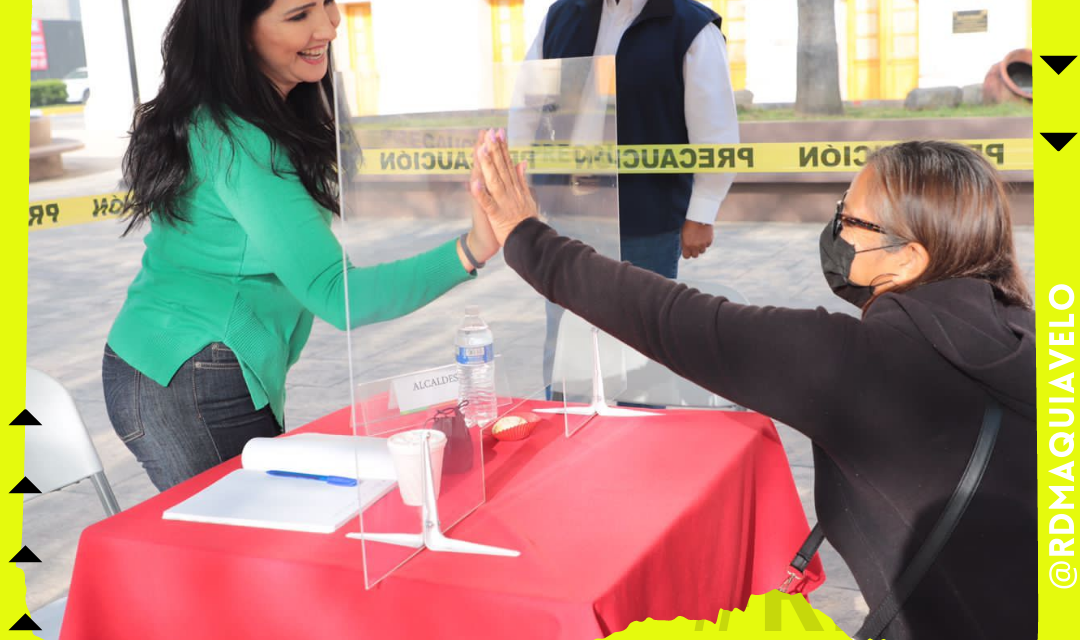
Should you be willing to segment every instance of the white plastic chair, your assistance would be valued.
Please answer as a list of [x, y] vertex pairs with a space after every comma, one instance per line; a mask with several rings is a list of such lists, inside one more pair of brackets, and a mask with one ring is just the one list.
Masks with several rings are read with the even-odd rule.
[[[600, 332], [600, 349], [606, 389], [610, 391], [626, 388], [615, 396], [618, 401], [658, 406], [744, 410], [740, 406], [677, 375], [666, 367], [648, 358], [606, 333]], [[590, 380], [592, 374], [590, 325], [574, 314], [566, 312], [560, 321], [554, 369], [556, 382], [565, 376], [568, 383]], [[745, 304], [749, 302], [745, 295], [733, 288], [718, 283], [683, 280], [682, 282], [707, 294], [724, 297], [734, 303]]]
[[[40, 490], [42, 494], [23, 494], [25, 502], [88, 478], [92, 481], [107, 516], [115, 515], [121, 511], [106, 477], [99, 457], [72, 397], [60, 383], [45, 373], [32, 368], [27, 368], [26, 381], [26, 408], [42, 425], [25, 427], [25, 476]], [[31, 613], [30, 617], [42, 629], [33, 633], [43, 640], [58, 639], [67, 598], [63, 597]]]

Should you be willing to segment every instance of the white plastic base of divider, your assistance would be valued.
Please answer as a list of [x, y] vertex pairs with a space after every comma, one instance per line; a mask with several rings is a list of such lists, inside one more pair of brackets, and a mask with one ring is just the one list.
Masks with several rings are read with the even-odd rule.
[[426, 548], [432, 551], [510, 557], [520, 557], [519, 551], [449, 538], [442, 533], [438, 512], [430, 453], [429, 435], [424, 438], [423, 472], [425, 477], [425, 489], [421, 508], [422, 532], [418, 534], [398, 533], [348, 533], [347, 537], [366, 541], [377, 542], [413, 548]]

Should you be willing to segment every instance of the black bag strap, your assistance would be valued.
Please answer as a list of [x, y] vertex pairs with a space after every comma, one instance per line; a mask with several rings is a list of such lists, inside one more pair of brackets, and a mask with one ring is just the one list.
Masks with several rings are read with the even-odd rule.
[[779, 588], [780, 591], [786, 593], [792, 582], [802, 578], [804, 571], [822, 543], [824, 538], [824, 534], [820, 524], [815, 524], [810, 533], [800, 548], [791, 562], [787, 577], [783, 584]]
[[[970, 503], [981, 481], [995, 445], [1002, 416], [1002, 406], [992, 398], [985, 411], [979, 434], [971, 455], [959, 482], [930, 533], [881, 603], [868, 615], [859, 631], [854, 636], [856, 640], [865, 640], [878, 637], [885, 628], [899, 612], [903, 604], [918, 585], [941, 552]], [[813, 529], [791, 563], [791, 567], [799, 573], [789, 572], [789, 576], [780, 590], [784, 591], [793, 580], [799, 578], [822, 542], [824, 536], [819, 523]]]

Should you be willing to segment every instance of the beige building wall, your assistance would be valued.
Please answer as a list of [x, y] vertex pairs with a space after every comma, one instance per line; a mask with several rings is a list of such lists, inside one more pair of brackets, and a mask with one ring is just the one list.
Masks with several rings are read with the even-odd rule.
[[[920, 86], [927, 87], [981, 83], [990, 67], [1004, 58], [1011, 50], [1031, 47], [1030, 23], [1031, 7], [1030, 2], [1010, 0], [942, 0], [924, 1], [919, 6], [920, 34]], [[952, 33], [954, 11], [975, 10], [987, 10], [987, 31], [983, 33]]]
[[[336, 67], [362, 75], [349, 100], [363, 102], [362, 112], [386, 114], [474, 108], [490, 104], [497, 85], [495, 66], [511, 49], [519, 57], [532, 43], [551, 0], [338, 0], [344, 18], [335, 49]], [[1030, 46], [1030, 2], [1005, 0], [835, 0], [841, 94], [846, 99], [903, 98], [909, 86], [961, 85], [981, 82], [988, 68], [1011, 50]], [[737, 30], [728, 37], [738, 40], [736, 68], [732, 81], [752, 91], [757, 103], [794, 102], [798, 27], [797, 0], [700, 0], [715, 9], [734, 12], [728, 26]], [[90, 128], [121, 131], [130, 125], [132, 102], [120, 0], [93, 0], [94, 10], [82, 12], [93, 99], [86, 109]], [[162, 34], [178, 0], [130, 0], [141, 99], [146, 100], [156, 94], [161, 72], [160, 46]], [[953, 11], [982, 9], [988, 11], [987, 32], [952, 34]], [[875, 48], [887, 59], [890, 48], [870, 40], [872, 34], [892, 38], [909, 58], [869, 63], [855, 55]], [[915, 21], [917, 45], [905, 33], [888, 35], [902, 18], [889, 19], [900, 14]], [[492, 4], [513, 3], [512, 21], [496, 29]], [[362, 44], [351, 46], [359, 28], [364, 31]], [[868, 88], [867, 79], [879, 75], [877, 84]], [[504, 38], [511, 37], [518, 43], [509, 48]]]

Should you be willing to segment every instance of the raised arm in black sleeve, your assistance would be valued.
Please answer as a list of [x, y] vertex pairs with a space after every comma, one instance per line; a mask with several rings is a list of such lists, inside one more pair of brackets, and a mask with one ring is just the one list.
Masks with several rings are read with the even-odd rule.
[[523, 221], [510, 235], [504, 248], [507, 263], [541, 294], [684, 377], [722, 396], [790, 424], [820, 442], [842, 434], [845, 421], [835, 408], [851, 382], [844, 380], [856, 342], [867, 340], [860, 320], [843, 314], [830, 314], [823, 309], [801, 310], [735, 304], [722, 297], [711, 296], [639, 268], [604, 257], [585, 244], [561, 236], [537, 219]]

